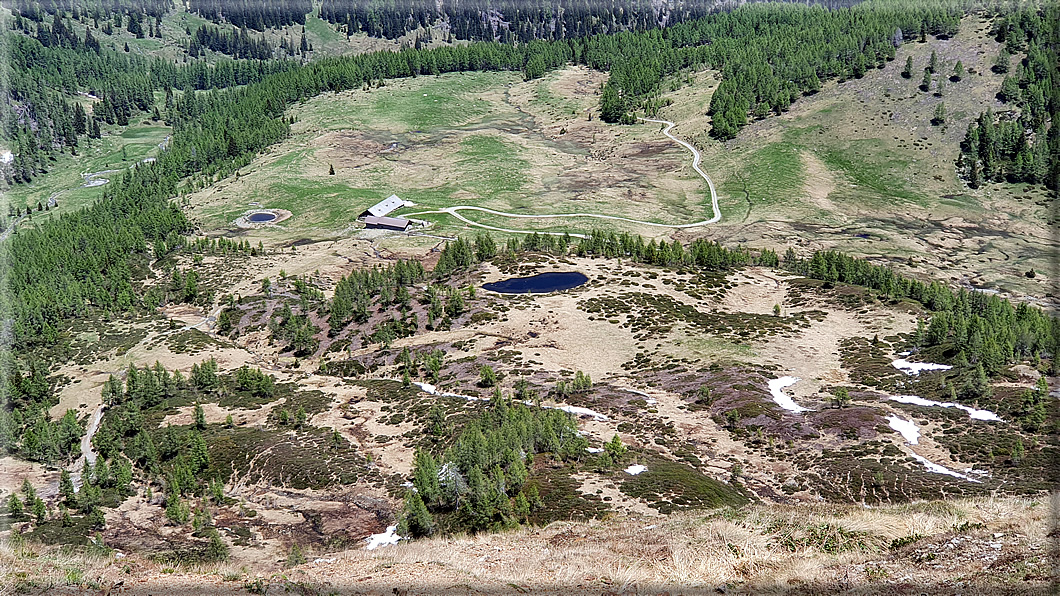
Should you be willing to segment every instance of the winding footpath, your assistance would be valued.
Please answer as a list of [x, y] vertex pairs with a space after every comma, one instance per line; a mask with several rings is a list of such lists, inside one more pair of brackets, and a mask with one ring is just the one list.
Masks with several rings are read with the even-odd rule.
[[459, 211], [475, 211], [508, 218], [523, 219], [591, 218], [626, 222], [640, 225], [673, 229], [682, 229], [698, 227], [719, 222], [721, 216], [716, 189], [712, 180], [700, 167], [702, 157], [700, 152], [692, 145], [674, 136], [670, 131], [676, 124], [667, 120], [638, 118], [643, 121], [667, 125], [663, 134], [690, 151], [693, 155], [692, 168], [707, 182], [711, 195], [713, 216], [706, 220], [684, 224], [664, 224], [616, 216], [587, 213], [551, 214], [518, 214], [499, 211], [481, 207], [462, 205], [448, 207], [438, 210], [426, 211], [409, 214], [405, 216], [409, 218], [433, 214], [448, 214], [471, 226], [502, 232], [528, 234], [536, 233], [544, 235], [559, 236], [569, 235], [574, 238], [587, 238], [583, 234], [548, 232], [503, 228], [476, 222], [460, 214]]

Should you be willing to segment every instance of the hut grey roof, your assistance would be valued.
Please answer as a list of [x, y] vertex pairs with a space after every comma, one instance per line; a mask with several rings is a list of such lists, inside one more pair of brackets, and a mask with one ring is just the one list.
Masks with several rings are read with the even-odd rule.
[[411, 224], [410, 220], [403, 218], [383, 217], [371, 216], [365, 216], [364, 220], [367, 227], [383, 227], [404, 230]]
[[379, 217], [383, 217], [404, 205], [404, 201], [396, 195], [392, 195], [368, 209], [367, 213], [372, 216]]

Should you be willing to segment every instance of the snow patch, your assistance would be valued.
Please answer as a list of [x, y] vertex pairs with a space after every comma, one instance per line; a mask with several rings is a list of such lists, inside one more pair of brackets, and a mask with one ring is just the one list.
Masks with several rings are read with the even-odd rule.
[[588, 453], [595, 454], [601, 453], [605, 450], [601, 448], [599, 448], [587, 447], [586, 450]]
[[911, 395], [904, 395], [900, 396], [892, 396], [888, 399], [902, 403], [923, 406], [930, 406], [946, 408], [955, 408], [967, 411], [971, 419], [989, 421], [1001, 421], [1002, 419], [994, 413], [990, 411], [977, 409], [964, 405], [951, 402], [939, 402]]
[[630, 466], [624, 470], [628, 474], [633, 475], [637, 475], [646, 471], [647, 471], [646, 466], [639, 464], [635, 464]]
[[892, 366], [904, 372], [908, 375], [916, 375], [923, 371], [950, 370], [952, 366], [941, 364], [930, 363], [912, 362], [903, 358], [892, 361]]
[[388, 526], [385, 533], [374, 534], [366, 538], [367, 543], [366, 550], [373, 550], [379, 547], [397, 545], [403, 538], [396, 534], [397, 526]]
[[921, 456], [915, 453], [911, 453], [912, 457], [924, 465], [924, 466], [929, 472], [943, 474], [963, 479], [977, 483], [982, 483], [980, 481], [932, 462]]
[[587, 408], [572, 406], [560, 406], [555, 408], [575, 415], [590, 417], [597, 421], [609, 421], [608, 417], [604, 415]]
[[[610, 421], [607, 416], [593, 410], [587, 408], [572, 406], [540, 406], [549, 409], [556, 409], [564, 411], [577, 416], [581, 416], [590, 417], [597, 421]], [[423, 382], [413, 382], [412, 384], [418, 387], [423, 391], [431, 395], [461, 398], [470, 401], [490, 401], [490, 399], [438, 391], [434, 385]], [[524, 405], [533, 406], [533, 402], [527, 401], [523, 401]]]
[[3, 151], [0, 155], [0, 162], [5, 164], [13, 162], [14, 157], [13, 153], [10, 151]]
[[431, 384], [422, 382], [413, 382], [413, 384], [419, 387], [423, 391], [431, 395], [447, 397], [455, 397], [471, 401], [489, 401], [489, 399], [446, 392], [439, 392], [435, 386]]
[[[919, 428], [914, 422], [905, 420], [892, 415], [887, 418], [890, 427], [900, 433], [906, 440], [910, 444], [918, 444], [918, 439], [920, 435]], [[911, 451], [910, 455], [924, 466], [929, 472], [943, 474], [977, 483], [982, 481], [960, 473], [935, 463]], [[989, 475], [989, 472], [982, 471], [969, 468], [965, 471], [979, 475]]]
[[643, 396], [647, 405], [655, 405], [658, 403], [656, 399], [649, 396], [649, 394], [642, 391], [630, 389], [622, 389], [625, 391], [638, 395]]
[[799, 413], [810, 410], [795, 403], [792, 398], [783, 392], [782, 389], [797, 383], [800, 379], [796, 377], [786, 376], [768, 381], [768, 386], [774, 401], [784, 409], [797, 413]]
[[423, 382], [413, 382], [412, 384], [418, 387], [423, 391], [429, 394], [433, 395], [437, 394], [437, 390], [435, 386], [431, 384]]
[[893, 415], [887, 417], [888, 423], [891, 428], [902, 435], [909, 444], [918, 444], [918, 439], [920, 435], [919, 428], [914, 422], [905, 420]]

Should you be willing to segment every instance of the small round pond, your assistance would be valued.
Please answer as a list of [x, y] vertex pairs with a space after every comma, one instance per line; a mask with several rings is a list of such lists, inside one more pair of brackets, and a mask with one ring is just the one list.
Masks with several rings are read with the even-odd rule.
[[500, 293], [516, 294], [537, 293], [546, 293], [571, 289], [580, 286], [588, 281], [588, 277], [579, 272], [547, 272], [528, 277], [511, 278], [491, 283], [486, 283], [482, 287], [487, 290]]
[[272, 221], [276, 219], [276, 214], [269, 212], [257, 212], [250, 214], [247, 218], [248, 221], [254, 223], [259, 223]]

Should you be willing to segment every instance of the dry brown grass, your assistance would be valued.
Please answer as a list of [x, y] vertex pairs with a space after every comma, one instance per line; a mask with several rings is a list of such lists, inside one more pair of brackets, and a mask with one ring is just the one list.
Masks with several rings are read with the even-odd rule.
[[[294, 582], [319, 592], [390, 594], [392, 588], [409, 589], [409, 594], [468, 593], [700, 593], [726, 586], [728, 593], [818, 593], [885, 594], [958, 593], [966, 594], [1047, 593], [1045, 556], [1050, 518], [1049, 500], [1008, 497], [915, 503], [875, 508], [831, 504], [788, 506], [759, 504], [736, 510], [679, 514], [649, 521], [633, 516], [586, 522], [561, 522], [499, 534], [431, 538], [367, 552], [361, 549], [309, 556], [310, 562], [277, 575], [226, 565], [171, 569], [132, 556], [121, 558], [73, 554], [49, 548], [3, 544], [0, 548], [0, 570], [5, 578], [2, 591], [65, 592], [107, 590], [120, 580], [129, 593], [154, 593], [178, 591], [229, 592], [256, 578], [291, 588]], [[917, 534], [923, 537], [908, 547], [890, 548], [893, 540]], [[925, 559], [921, 553], [939, 551], [939, 559]], [[812, 528], [830, 528], [812, 540]]]

